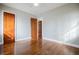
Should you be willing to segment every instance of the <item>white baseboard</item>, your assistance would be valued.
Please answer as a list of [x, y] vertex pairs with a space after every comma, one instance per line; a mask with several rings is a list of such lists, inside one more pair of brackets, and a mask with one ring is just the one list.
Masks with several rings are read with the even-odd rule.
[[28, 38], [17, 39], [14, 41], [20, 41], [28, 39], [31, 39], [31, 37], [26, 37]]
[[44, 37], [43, 39], [55, 42], [63, 44], [74, 47], [79, 48], [79, 45], [71, 44], [72, 43], [67, 43], [60, 41], [48, 38]]
[[0, 44], [3, 44], [1, 41]]
[[[27, 40], [25, 39], [31, 39], [31, 37], [27, 37], [27, 38], [22, 39], [24, 38], [20, 39], [15, 39], [15, 43], [17, 41]], [[0, 44], [3, 44], [3, 42], [0, 42]]]

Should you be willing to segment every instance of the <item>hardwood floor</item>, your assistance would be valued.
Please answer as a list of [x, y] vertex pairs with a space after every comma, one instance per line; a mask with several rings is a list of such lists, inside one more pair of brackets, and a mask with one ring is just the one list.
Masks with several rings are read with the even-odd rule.
[[0, 45], [0, 54], [3, 55], [74, 55], [79, 54], [79, 48], [77, 48], [65, 45], [54, 42], [48, 41], [49, 40], [38, 41], [40, 42], [34, 41], [32, 41], [28, 40], [30, 41], [24, 40], [22, 41], [18, 41], [14, 43], [7, 44], [3, 45]]

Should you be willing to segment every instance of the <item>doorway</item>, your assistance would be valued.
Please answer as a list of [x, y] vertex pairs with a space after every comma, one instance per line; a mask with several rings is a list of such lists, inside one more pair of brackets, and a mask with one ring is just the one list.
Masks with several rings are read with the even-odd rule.
[[37, 41], [37, 19], [35, 18], [31, 18], [31, 33], [32, 41]]
[[4, 12], [3, 15], [3, 38], [4, 44], [15, 42], [15, 14]]
[[42, 40], [42, 21], [37, 19], [38, 18], [31, 18], [31, 33], [32, 41], [38, 41], [38, 42]]

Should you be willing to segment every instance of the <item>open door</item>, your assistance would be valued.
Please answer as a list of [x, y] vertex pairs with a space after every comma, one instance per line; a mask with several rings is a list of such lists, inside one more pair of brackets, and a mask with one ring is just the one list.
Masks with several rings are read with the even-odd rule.
[[39, 20], [38, 23], [38, 40], [42, 40], [42, 21]]
[[4, 12], [3, 17], [4, 21], [3, 19], [3, 34], [4, 44], [15, 42], [15, 15], [10, 13]]

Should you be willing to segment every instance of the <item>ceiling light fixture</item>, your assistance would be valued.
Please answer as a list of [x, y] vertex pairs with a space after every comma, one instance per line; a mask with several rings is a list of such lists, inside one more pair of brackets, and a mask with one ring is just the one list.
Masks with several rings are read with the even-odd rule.
[[34, 3], [34, 7], [35, 5], [36, 7], [40, 5], [38, 3]]

